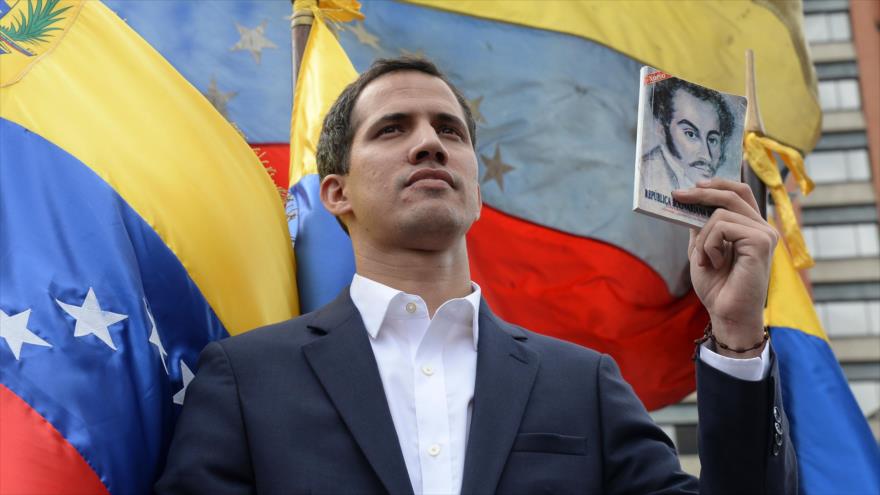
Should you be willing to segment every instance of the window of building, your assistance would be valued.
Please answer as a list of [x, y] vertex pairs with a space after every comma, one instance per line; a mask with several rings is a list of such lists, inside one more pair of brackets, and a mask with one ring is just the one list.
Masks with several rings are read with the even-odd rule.
[[880, 240], [878, 240], [878, 225], [874, 223], [865, 223], [861, 224], [827, 225], [805, 227], [801, 228], [809, 251], [815, 259], [834, 259], [877, 256], [880, 252]]
[[862, 149], [819, 151], [809, 154], [805, 159], [805, 163], [809, 176], [815, 183], [820, 184], [865, 181], [870, 180], [870, 171], [867, 150]]
[[852, 110], [860, 108], [861, 104], [857, 79], [841, 79], [837, 80], [819, 81], [818, 86], [820, 105], [823, 110], [834, 111]]
[[854, 181], [865, 181], [870, 180], [871, 175], [867, 149], [861, 149], [859, 150], [851, 150], [847, 151], [847, 161], [848, 179]]
[[819, 13], [806, 15], [804, 19], [804, 30], [807, 41], [811, 43], [821, 43], [847, 41], [851, 39], [851, 35], [850, 24], [847, 12], [836, 12], [834, 13]]
[[880, 335], [880, 299], [871, 301], [839, 301], [818, 303], [815, 305], [821, 324], [830, 337], [864, 336], [869, 335]]
[[863, 255], [876, 255], [880, 254], [880, 237], [878, 237], [878, 224], [861, 224], [856, 226], [856, 236], [858, 240], [859, 248]]

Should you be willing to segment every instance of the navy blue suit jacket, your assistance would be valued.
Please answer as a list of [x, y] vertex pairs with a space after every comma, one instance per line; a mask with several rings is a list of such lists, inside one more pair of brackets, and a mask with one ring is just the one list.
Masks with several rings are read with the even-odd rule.
[[[796, 471], [777, 385], [776, 370], [763, 382], [744, 382], [697, 362], [702, 473], [699, 481], [681, 471], [672, 443], [653, 422], [609, 356], [512, 326], [496, 317], [483, 301], [480, 311], [478, 357], [472, 420], [467, 443], [462, 494], [505, 493], [718, 493], [797, 492]], [[164, 473], [156, 487], [157, 493], [204, 494], [386, 493], [407, 494], [412, 490], [366, 330], [347, 289], [333, 302], [314, 313], [208, 345], [201, 355], [198, 374], [188, 388]]]

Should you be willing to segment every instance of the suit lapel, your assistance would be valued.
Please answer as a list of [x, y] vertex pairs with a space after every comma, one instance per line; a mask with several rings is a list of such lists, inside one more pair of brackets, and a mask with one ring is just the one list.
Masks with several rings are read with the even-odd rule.
[[312, 330], [327, 334], [302, 348], [308, 362], [372, 467], [390, 493], [413, 493], [375, 359], [368, 336], [359, 313], [350, 298], [349, 291], [345, 290], [337, 299], [321, 310], [309, 326]]
[[465, 459], [465, 465], [461, 493], [494, 493], [518, 430], [539, 365], [539, 355], [522, 344], [528, 337], [521, 330], [498, 319], [482, 301], [479, 320], [479, 340], [473, 412]]

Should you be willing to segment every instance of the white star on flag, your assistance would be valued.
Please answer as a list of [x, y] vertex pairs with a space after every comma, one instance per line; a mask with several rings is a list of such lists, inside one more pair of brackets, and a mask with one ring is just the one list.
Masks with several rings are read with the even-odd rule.
[[74, 337], [80, 337], [92, 334], [97, 337], [113, 350], [117, 350], [109, 332], [108, 327], [113, 324], [128, 318], [127, 315], [115, 313], [107, 311], [103, 311], [95, 294], [94, 289], [90, 287], [82, 306], [78, 306], [65, 303], [57, 299], [56, 301], [62, 309], [75, 319], [76, 323], [74, 333]]
[[179, 405], [183, 405], [187, 388], [195, 376], [185, 363], [180, 359], [180, 364], [181, 372], [182, 376], [183, 388], [179, 391], [173, 396], [173, 402]]
[[146, 299], [144, 298], [146, 313], [150, 321], [151, 330], [148, 341], [156, 346], [160, 355], [160, 358], [167, 376], [168, 370], [165, 358], [167, 354], [161, 341], [153, 315], [151, 313]]
[[240, 40], [229, 49], [233, 51], [249, 51], [258, 65], [261, 61], [261, 51], [267, 48], [278, 48], [275, 44], [264, 35], [267, 22], [263, 21], [261, 24], [253, 28], [248, 28], [241, 25], [236, 22], [236, 27], [240, 36]]
[[49, 343], [39, 337], [26, 327], [32, 309], [28, 309], [12, 316], [7, 315], [4, 311], [0, 310], [0, 337], [4, 338], [7, 344], [10, 348], [16, 360], [20, 360], [20, 355], [21, 349], [24, 343], [41, 346], [52, 347]]

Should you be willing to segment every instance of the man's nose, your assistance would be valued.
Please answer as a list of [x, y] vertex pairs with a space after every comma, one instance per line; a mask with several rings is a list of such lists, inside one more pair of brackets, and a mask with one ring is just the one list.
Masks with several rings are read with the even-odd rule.
[[428, 161], [434, 161], [442, 165], [447, 165], [448, 154], [434, 127], [430, 125], [424, 125], [414, 134], [415, 144], [410, 150], [408, 155], [408, 159], [411, 164], [416, 165]]
[[708, 143], [703, 139], [699, 147], [697, 159], [703, 161], [707, 163], [711, 163], [712, 156], [711, 150]]

